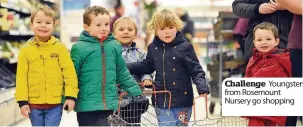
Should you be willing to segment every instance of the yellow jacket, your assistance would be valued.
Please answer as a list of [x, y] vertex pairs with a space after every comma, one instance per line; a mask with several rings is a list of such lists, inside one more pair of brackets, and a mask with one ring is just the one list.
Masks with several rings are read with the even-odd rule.
[[21, 49], [18, 57], [18, 61], [16, 81], [16, 90], [15, 97], [17, 101], [26, 101], [31, 104], [57, 104], [61, 103], [62, 95], [77, 98], [78, 90], [78, 82], [76, 73], [71, 59], [68, 51], [64, 44], [63, 44], [56, 38], [52, 36], [50, 40], [45, 43], [41, 43], [35, 42], [34, 38], [30, 39], [27, 43], [23, 45]]

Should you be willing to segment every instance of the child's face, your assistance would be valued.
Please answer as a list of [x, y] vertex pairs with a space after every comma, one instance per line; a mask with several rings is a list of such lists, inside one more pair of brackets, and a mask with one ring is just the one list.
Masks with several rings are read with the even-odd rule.
[[255, 35], [254, 44], [257, 50], [261, 52], [268, 52], [275, 48], [279, 43], [279, 38], [275, 39], [275, 38], [272, 31], [265, 29], [258, 29], [255, 31]]
[[96, 16], [93, 14], [90, 15], [91, 23], [90, 25], [84, 24], [84, 28], [90, 35], [98, 38], [101, 39], [102, 36], [108, 36], [108, 35], [110, 31], [110, 16], [105, 14], [101, 15], [102, 14], [99, 14]]
[[117, 24], [114, 30], [115, 31], [114, 33], [116, 38], [122, 45], [129, 46], [134, 39], [135, 39], [136, 35], [136, 31], [135, 27], [131, 21], [129, 21], [125, 20], [127, 21], [122, 21]]
[[35, 16], [30, 26], [31, 26], [31, 28], [37, 38], [38, 37], [40, 39], [47, 40], [51, 35], [53, 31], [54, 27], [54, 22], [52, 17], [45, 15], [46, 14], [42, 11], [38, 11]]
[[159, 38], [160, 40], [166, 43], [170, 43], [175, 39], [177, 31], [177, 28], [173, 26], [170, 27], [158, 28], [157, 27], [156, 34]]

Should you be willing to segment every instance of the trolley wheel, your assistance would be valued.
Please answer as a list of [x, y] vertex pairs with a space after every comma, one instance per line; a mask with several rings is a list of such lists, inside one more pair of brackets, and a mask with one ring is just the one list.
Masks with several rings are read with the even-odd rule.
[[212, 115], [214, 112], [215, 106], [215, 102], [212, 101], [210, 104], [209, 109], [209, 111]]

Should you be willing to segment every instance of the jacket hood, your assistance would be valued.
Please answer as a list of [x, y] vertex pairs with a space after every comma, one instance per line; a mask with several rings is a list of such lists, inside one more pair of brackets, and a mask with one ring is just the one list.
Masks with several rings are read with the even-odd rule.
[[187, 41], [183, 34], [179, 31], [178, 31], [174, 40], [170, 43], [166, 43], [161, 40], [160, 40], [158, 36], [155, 36], [155, 37], [152, 43], [154, 43], [158, 46], [162, 46], [163, 48], [163, 44], [167, 45], [168, 46], [174, 46], [182, 43]]
[[290, 58], [289, 54], [289, 50], [287, 49], [281, 49], [275, 48], [269, 52], [265, 53], [260, 52], [255, 49], [257, 48], [254, 48], [253, 58], [254, 62], [255, 62], [263, 58], [269, 58], [273, 59], [279, 63], [285, 70], [290, 77], [292, 75], [291, 70], [291, 68], [287, 67], [287, 65], [291, 65], [289, 56]]
[[30, 39], [28, 41], [29, 44], [39, 46], [43, 46], [52, 45], [58, 42], [60, 42], [60, 40], [53, 36], [51, 36], [49, 40], [46, 42], [37, 42], [35, 41], [35, 37], [33, 37]]
[[[96, 37], [91, 36], [88, 32], [84, 30], [84, 31], [81, 32], [79, 39], [79, 41], [81, 41], [93, 43], [100, 43], [99, 39]], [[109, 33], [105, 40], [103, 41], [105, 42], [110, 41], [115, 39], [112, 34], [113, 33]]]

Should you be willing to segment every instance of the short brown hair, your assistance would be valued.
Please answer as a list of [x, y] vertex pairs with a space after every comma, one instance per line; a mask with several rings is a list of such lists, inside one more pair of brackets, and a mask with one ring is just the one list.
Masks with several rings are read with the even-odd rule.
[[183, 23], [177, 15], [171, 11], [167, 9], [164, 9], [154, 15], [153, 16], [151, 20], [147, 24], [148, 31], [149, 30], [154, 33], [155, 33], [158, 28], [161, 28], [175, 26], [178, 30], [179, 31], [184, 27]]
[[129, 21], [134, 25], [135, 29], [135, 33], [137, 34], [137, 32], [138, 32], [136, 23], [129, 17], [122, 17], [118, 19], [114, 22], [113, 28], [114, 30], [113, 31], [115, 34], [115, 31], [117, 24], [123, 21]]
[[93, 14], [96, 16], [100, 14], [103, 15], [105, 14], [110, 16], [109, 12], [104, 8], [100, 6], [93, 6], [91, 7], [90, 7], [86, 9], [85, 10], [84, 14], [83, 15], [83, 23], [87, 25], [90, 25], [91, 24], [91, 20], [90, 15]]
[[37, 13], [40, 11], [44, 12], [45, 15], [51, 17], [52, 17], [53, 21], [54, 24], [55, 22], [55, 13], [50, 7], [43, 5], [40, 6], [32, 11], [31, 14], [30, 19], [32, 24], [33, 22], [33, 21]]
[[277, 27], [273, 24], [268, 22], [265, 22], [261, 23], [254, 27], [253, 34], [253, 41], [255, 38], [255, 33], [257, 29], [264, 29], [268, 30], [272, 32], [275, 38], [275, 39], [279, 38], [278, 31]]

